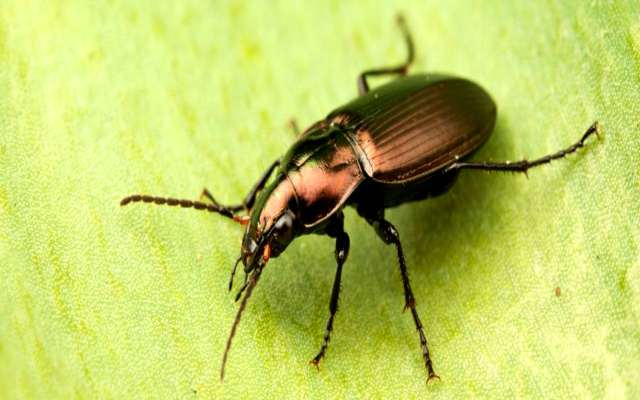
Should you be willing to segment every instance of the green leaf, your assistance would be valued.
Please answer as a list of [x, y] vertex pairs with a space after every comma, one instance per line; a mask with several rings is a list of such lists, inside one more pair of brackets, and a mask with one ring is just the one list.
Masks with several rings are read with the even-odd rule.
[[[405, 2], [399, 5], [356, 2], [215, 2], [195, 1], [29, 2], [5, 0], [0, 8], [0, 260], [0, 397], [5, 398], [284, 398], [464, 398], [475, 397], [638, 398], [640, 369], [640, 10], [637, 1]], [[439, 198], [390, 210], [386, 215], [400, 230], [420, 311], [440, 381], [427, 385], [418, 340], [410, 315], [402, 312], [403, 296], [395, 255], [351, 209], [345, 213], [352, 249], [343, 274], [342, 297], [328, 354], [318, 372], [307, 364], [320, 347], [335, 268], [332, 240], [316, 236], [299, 238], [283, 255], [269, 264], [241, 323], [230, 356], [225, 383], [218, 380], [221, 357], [237, 304], [226, 290], [230, 267], [238, 254], [242, 229], [224, 218], [194, 211], [138, 205], [119, 208], [121, 197], [138, 192], [195, 199], [205, 185], [224, 203], [240, 200], [263, 169], [284, 152], [293, 139], [286, 122], [293, 117], [306, 126], [355, 96], [358, 72], [402, 60], [405, 50], [393, 16], [402, 9], [414, 34], [418, 53], [414, 71], [443, 71], [479, 81], [494, 97], [499, 107], [498, 128], [475, 158], [489, 160], [535, 158], [573, 143], [595, 119], [601, 122], [603, 139], [590, 141], [578, 154], [523, 175], [464, 172], [451, 192]]]

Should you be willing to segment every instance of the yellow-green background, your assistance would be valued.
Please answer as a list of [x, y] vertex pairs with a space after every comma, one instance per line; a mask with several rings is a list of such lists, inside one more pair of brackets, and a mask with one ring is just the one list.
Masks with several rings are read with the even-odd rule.
[[[374, 2], [58, 1], [2, 0], [0, 14], [0, 398], [381, 398], [640, 397], [640, 113], [640, 7], [636, 1], [546, 1]], [[402, 313], [403, 297], [395, 256], [351, 209], [345, 212], [352, 245], [343, 276], [341, 304], [330, 348], [319, 373], [306, 364], [320, 346], [335, 267], [331, 240], [315, 236], [300, 238], [267, 269], [235, 338], [224, 385], [218, 379], [221, 356], [236, 307], [226, 289], [229, 268], [239, 252], [240, 227], [221, 217], [200, 212], [136, 205], [120, 209], [118, 199], [133, 192], [196, 198], [205, 185], [223, 201], [239, 200], [268, 163], [283, 153], [294, 138], [285, 124], [292, 116], [305, 126], [356, 95], [355, 77], [361, 70], [402, 60], [405, 51], [393, 15], [403, 9], [418, 44], [415, 71], [444, 71], [472, 78], [491, 91], [500, 109], [497, 130], [476, 158], [499, 160], [539, 156], [571, 143], [597, 118], [602, 124], [604, 140], [593, 140], [578, 154], [524, 176], [465, 172], [451, 192], [442, 198], [397, 208], [387, 213], [402, 235], [418, 305], [441, 381], [427, 386], [417, 338], [410, 315]]]

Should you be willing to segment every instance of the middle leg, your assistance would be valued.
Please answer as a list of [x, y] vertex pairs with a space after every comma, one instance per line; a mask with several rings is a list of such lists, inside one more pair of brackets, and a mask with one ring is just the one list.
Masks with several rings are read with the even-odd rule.
[[237, 216], [236, 213], [242, 210], [251, 210], [257, 194], [265, 185], [272, 173], [279, 164], [279, 160], [275, 160], [270, 166], [252, 188], [242, 203], [228, 206], [218, 203], [206, 188], [203, 190], [202, 195], [208, 198], [211, 204], [207, 204], [203, 202], [184, 199], [180, 199], [140, 194], [136, 194], [125, 197], [120, 202], [120, 206], [125, 206], [131, 203], [141, 202], [159, 205], [163, 205], [186, 208], [193, 208], [219, 214], [240, 223], [245, 223], [245, 218]]
[[[226, 210], [233, 215], [237, 212], [244, 210], [248, 211], [251, 209], [254, 203], [258, 192], [263, 189], [272, 173], [279, 165], [279, 160], [276, 160], [270, 165], [260, 178], [254, 185], [246, 196], [242, 203], [233, 205], [222, 205], [218, 203], [206, 187], [205, 187], [200, 195], [205, 197], [215, 206]], [[244, 222], [237, 219], [239, 218], [231, 217], [238, 222]]]
[[427, 381], [434, 379], [439, 379], [439, 377], [434, 371], [423, 326], [418, 314], [414, 295], [411, 286], [409, 278], [404, 255], [397, 229], [389, 222], [384, 217], [384, 211], [379, 211], [368, 215], [362, 213], [362, 210], [358, 210], [375, 230], [379, 237], [387, 244], [391, 244], [396, 247], [405, 298], [404, 310], [410, 309], [419, 337], [423, 356], [428, 375]]

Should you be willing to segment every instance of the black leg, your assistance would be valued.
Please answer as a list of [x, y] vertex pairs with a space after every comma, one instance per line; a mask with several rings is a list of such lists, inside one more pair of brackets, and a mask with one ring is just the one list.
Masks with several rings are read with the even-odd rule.
[[200, 201], [196, 201], [136, 194], [126, 197], [121, 200], [120, 205], [124, 206], [130, 203], [137, 202], [153, 203], [158, 205], [179, 206], [183, 208], [192, 208], [214, 212], [242, 223], [246, 220], [234, 214], [239, 211], [252, 209], [257, 193], [264, 187], [270, 176], [279, 164], [279, 160], [275, 160], [265, 172], [252, 188], [241, 204], [226, 206], [218, 203], [206, 188], [203, 190], [202, 195], [208, 198], [211, 204], [204, 203]]
[[243, 210], [247, 210], [251, 209], [255, 201], [256, 196], [259, 191], [264, 188], [265, 185], [271, 175], [275, 169], [279, 164], [279, 160], [275, 160], [269, 167], [251, 189], [241, 204], [232, 205], [228, 206], [223, 206], [218, 203], [213, 197], [209, 191], [205, 187], [203, 190], [202, 195], [208, 198], [212, 203], [230, 210], [235, 212]]
[[244, 209], [244, 208], [243, 204], [241, 204], [226, 206], [222, 205], [216, 201], [212, 194], [211, 194], [207, 188], [203, 188], [203, 190], [200, 196], [202, 199], [202, 197], [206, 197], [211, 203], [212, 204], [221, 209], [226, 209], [229, 213], [233, 215], [234, 213]]
[[549, 163], [553, 160], [562, 158], [569, 154], [576, 152], [580, 148], [584, 147], [584, 144], [588, 137], [595, 133], [599, 137], [599, 127], [597, 121], [591, 125], [583, 135], [580, 140], [570, 146], [555, 153], [536, 159], [532, 161], [522, 160], [514, 162], [503, 162], [499, 163], [487, 162], [456, 162], [449, 166], [446, 171], [465, 169], [474, 169], [492, 171], [519, 172], [527, 173], [528, 169]]
[[429, 352], [427, 342], [422, 323], [417, 312], [415, 299], [411, 287], [407, 269], [399, 235], [396, 229], [391, 223], [384, 219], [383, 211], [379, 211], [368, 215], [359, 209], [359, 213], [361, 213], [374, 228], [379, 237], [387, 244], [392, 244], [396, 247], [405, 297], [405, 303], [404, 310], [410, 309], [419, 337], [424, 360], [428, 375], [428, 381], [435, 378], [439, 379], [438, 375], [435, 374]]
[[405, 40], [407, 48], [407, 59], [403, 64], [393, 67], [382, 68], [378, 69], [368, 70], [360, 74], [358, 78], [358, 91], [360, 95], [367, 93], [369, 89], [367, 78], [372, 76], [389, 75], [406, 75], [407, 72], [414, 59], [414, 47], [412, 38], [408, 28], [404, 19], [401, 15], [399, 15], [397, 21]]
[[342, 267], [347, 258], [349, 250], [349, 236], [342, 229], [342, 222], [340, 222], [340, 230], [336, 235], [335, 257], [337, 262], [337, 268], [332, 290], [331, 298], [329, 307], [330, 315], [329, 319], [327, 323], [322, 345], [318, 354], [309, 362], [318, 368], [319, 363], [325, 355], [330, 340], [330, 336], [333, 326], [334, 318], [338, 308]]

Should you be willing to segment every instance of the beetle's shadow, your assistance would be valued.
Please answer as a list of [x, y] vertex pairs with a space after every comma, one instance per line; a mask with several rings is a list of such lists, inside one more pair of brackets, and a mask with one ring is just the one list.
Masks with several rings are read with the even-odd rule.
[[[463, 171], [450, 191], [439, 197], [409, 204], [387, 211], [385, 216], [399, 229], [414, 291], [420, 304], [427, 304], [434, 291], [434, 285], [449, 293], [455, 293], [455, 288], [441, 287], [455, 284], [442, 277], [463, 275], [472, 262], [470, 253], [460, 249], [471, 249], [480, 225], [485, 236], [487, 231], [500, 229], [500, 215], [506, 205], [499, 194], [509, 191], [509, 180], [523, 177], [474, 171]], [[263, 281], [261, 300], [266, 302], [270, 315], [280, 332], [289, 332], [292, 336], [301, 334], [309, 344], [308, 349], [300, 349], [311, 358], [319, 347], [329, 314], [328, 306], [336, 266], [333, 254], [333, 241], [317, 237], [302, 237], [278, 260], [274, 260], [273, 264], [284, 264], [286, 271], [277, 271], [279, 266], [271, 266], [270, 277]], [[347, 331], [384, 329], [386, 322], [377, 303], [394, 305], [392, 312], [400, 314], [403, 304], [403, 296], [395, 250], [378, 239], [371, 227], [352, 210], [346, 210], [346, 228], [351, 238], [351, 250], [343, 272], [339, 311], [333, 335], [340, 335]], [[499, 160], [507, 151], [503, 147], [509, 131], [500, 119], [491, 141], [472, 158], [479, 160]], [[359, 327], [347, 326], [352, 324], [364, 325]], [[413, 331], [407, 331], [407, 335], [414, 335]], [[476, 255], [480, 249], [472, 249]]]

